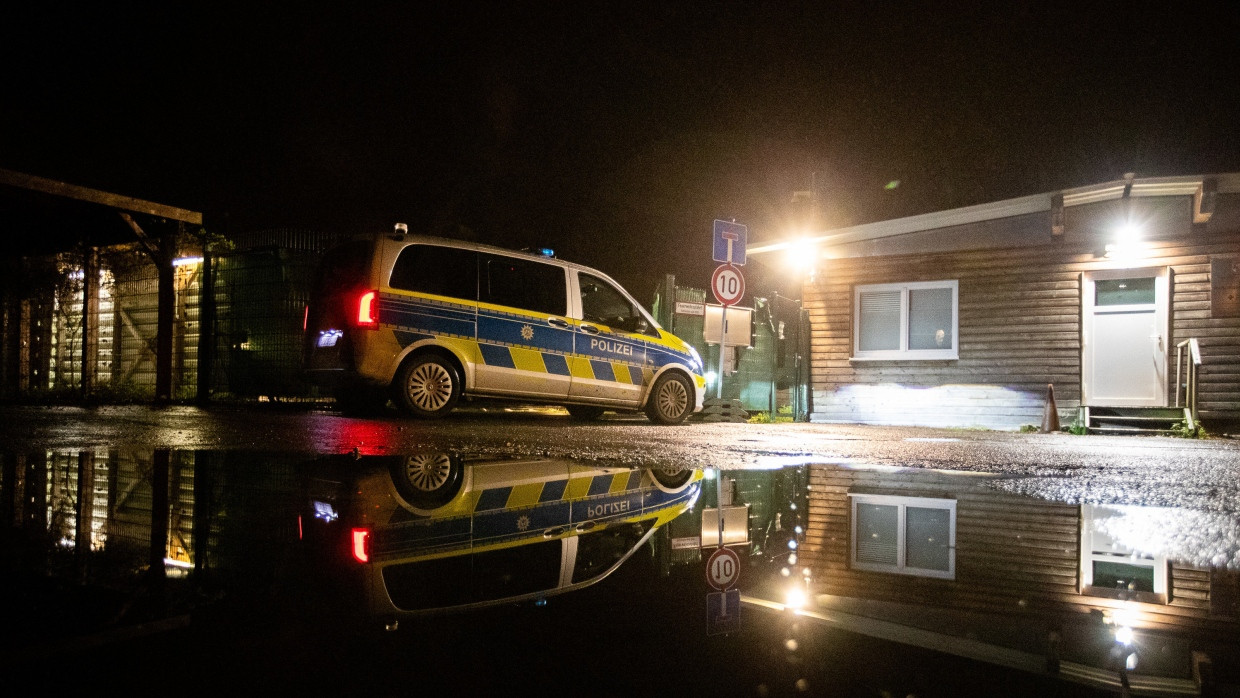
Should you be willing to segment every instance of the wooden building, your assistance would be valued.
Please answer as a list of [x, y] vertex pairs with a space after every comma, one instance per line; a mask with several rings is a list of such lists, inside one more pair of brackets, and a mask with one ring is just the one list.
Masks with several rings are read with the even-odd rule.
[[[1058, 421], [1066, 426], [1076, 421], [1095, 430], [1137, 428], [1145, 421], [1194, 419], [1231, 422], [1240, 419], [1240, 174], [1126, 179], [1112, 182], [832, 231], [797, 244], [814, 244], [816, 264], [802, 291], [811, 326], [812, 421], [1012, 429], [1044, 423], [1052, 392]], [[788, 242], [752, 247], [749, 254], [777, 254], [794, 246]]]
[[1233, 663], [1240, 654], [1240, 576], [1234, 543], [1236, 521], [1221, 514], [1166, 508], [1057, 502], [1003, 491], [994, 475], [809, 465], [808, 518], [798, 564], [808, 566], [817, 608], [950, 637], [954, 636], [1036, 656], [1052, 656], [1085, 666], [1106, 667], [1119, 628], [1128, 627], [1137, 635], [1129, 644], [1142, 655], [1140, 672], [1186, 679], [1204, 658]]

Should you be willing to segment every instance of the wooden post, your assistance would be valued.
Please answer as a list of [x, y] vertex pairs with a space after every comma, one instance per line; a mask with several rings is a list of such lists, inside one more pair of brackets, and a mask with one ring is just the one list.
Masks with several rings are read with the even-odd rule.
[[204, 241], [203, 247], [202, 277], [200, 281], [200, 293], [198, 309], [199, 327], [196, 398], [198, 405], [205, 405], [210, 401], [212, 374], [215, 345], [215, 296], [212, 252], [209, 242]]
[[155, 449], [153, 456], [153, 465], [151, 478], [152, 494], [152, 507], [150, 523], [149, 576], [149, 586], [152, 600], [157, 610], [162, 608], [166, 575], [164, 559], [166, 554], [169, 532], [169, 515], [170, 451], [166, 449]]
[[88, 397], [94, 390], [98, 361], [99, 319], [99, 253], [97, 247], [89, 247], [84, 254], [83, 269], [82, 343], [81, 366], [81, 382], [80, 386], [83, 397]]
[[76, 577], [79, 583], [86, 583], [88, 574], [93, 517], [95, 454], [87, 449], [78, 453], [77, 500], [75, 510], [76, 523], [74, 545], [74, 565]]
[[155, 400], [157, 404], [168, 404], [172, 398], [172, 370], [173, 324], [175, 305], [175, 276], [173, 262], [176, 252], [176, 237], [174, 233], [166, 233], [160, 237], [157, 263], [158, 271], [158, 300], [156, 346], [156, 371]]

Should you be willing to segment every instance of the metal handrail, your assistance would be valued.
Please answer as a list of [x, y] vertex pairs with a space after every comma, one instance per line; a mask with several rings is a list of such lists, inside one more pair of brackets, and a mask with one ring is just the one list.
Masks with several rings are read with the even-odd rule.
[[[1194, 428], [1197, 421], [1197, 383], [1198, 367], [1203, 363], [1197, 338], [1191, 338], [1180, 342], [1176, 346], [1176, 384], [1175, 407], [1181, 407], [1181, 392], [1183, 388], [1185, 398], [1184, 405], [1188, 410], [1190, 422], [1189, 427]], [[1181, 368], [1187, 363], [1186, 374], [1187, 382], [1181, 382]], [[1188, 351], [1186, 356], [1184, 351], [1186, 346]]]

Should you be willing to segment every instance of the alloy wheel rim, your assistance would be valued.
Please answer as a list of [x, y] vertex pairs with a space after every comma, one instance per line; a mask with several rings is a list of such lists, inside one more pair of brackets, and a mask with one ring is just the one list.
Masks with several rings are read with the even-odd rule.
[[451, 462], [447, 455], [424, 455], [422, 456], [413, 456], [407, 459], [405, 468], [408, 481], [415, 489], [425, 492], [431, 492], [440, 488], [448, 481], [451, 471]]
[[420, 409], [432, 412], [443, 408], [448, 402], [452, 393], [452, 377], [445, 367], [435, 364], [424, 364], [416, 368], [410, 379], [410, 395], [412, 400]]
[[659, 394], [659, 405], [663, 413], [669, 417], [679, 416], [684, 410], [688, 403], [688, 397], [684, 387], [679, 381], [669, 380], [664, 385]]

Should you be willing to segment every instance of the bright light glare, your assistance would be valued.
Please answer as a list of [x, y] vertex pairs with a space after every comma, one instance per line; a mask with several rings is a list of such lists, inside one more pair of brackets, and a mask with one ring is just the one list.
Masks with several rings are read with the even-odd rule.
[[1140, 225], [1131, 221], [1123, 224], [1118, 228], [1116, 237], [1118, 242], [1125, 243], [1129, 243], [1135, 241], [1140, 237], [1141, 229]]
[[201, 264], [204, 260], [204, 258], [199, 256], [200, 257], [184, 257], [173, 260], [172, 265], [177, 267], [182, 266]]
[[789, 267], [798, 270], [804, 270], [812, 268], [816, 262], [817, 252], [817, 245], [807, 238], [802, 237], [789, 244], [785, 253], [786, 262]]
[[798, 586], [789, 589], [786, 594], [785, 607], [795, 609], [800, 609], [804, 607], [807, 601], [805, 590]]
[[1132, 628], [1125, 626], [1118, 626], [1115, 631], [1115, 641], [1126, 646], [1132, 643], [1134, 634]]
[[705, 375], [706, 385], [713, 385], [717, 377], [717, 373], [714, 371], [708, 371]]

